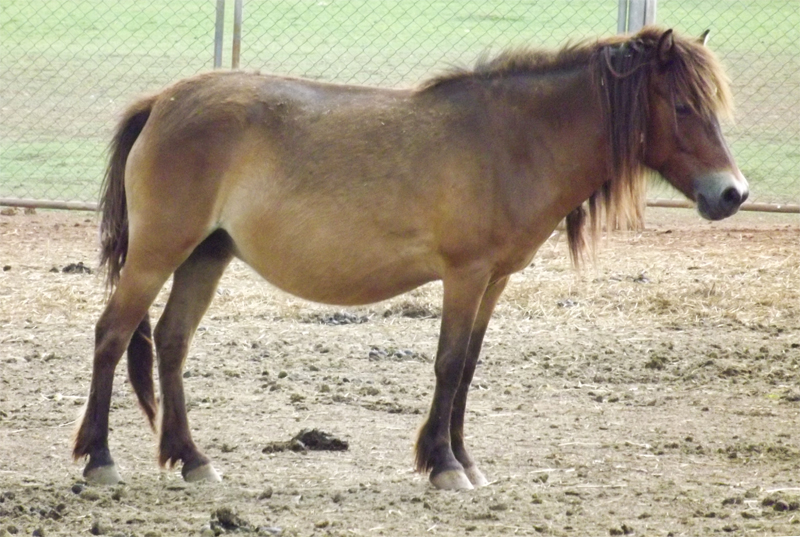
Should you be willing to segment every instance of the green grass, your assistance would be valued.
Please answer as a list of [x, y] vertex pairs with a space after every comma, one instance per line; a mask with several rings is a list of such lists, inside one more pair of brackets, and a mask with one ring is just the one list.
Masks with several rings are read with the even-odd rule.
[[0, 31], [3, 37], [0, 46], [0, 197], [22, 197], [44, 199], [94, 201], [102, 177], [106, 147], [117, 116], [127, 103], [140, 93], [154, 90], [175, 79], [195, 73], [211, 66], [210, 52], [213, 40], [214, 5], [207, 2], [181, 2], [180, 12], [155, 3], [118, 0], [104, 2], [88, 1], [35, 0], [9, 3], [0, 10]]
[[[104, 150], [119, 112], [137, 95], [159, 89], [171, 81], [212, 68], [215, 4], [210, 0], [187, 0], [169, 3], [128, 0], [35, 0], [5, 3], [0, 14], [0, 196], [93, 201], [103, 172]], [[616, 2], [569, 0], [542, 2], [535, 0], [392, 1], [374, 0], [268, 0], [245, 3], [241, 67], [341, 82], [394, 86], [410, 86], [453, 65], [471, 65], [480, 54], [519, 44], [557, 46], [567, 41], [616, 31]], [[796, 59], [800, 53], [800, 12], [795, 1], [661, 0], [658, 6], [658, 22], [696, 35], [710, 26], [713, 45], [729, 68], [738, 105], [737, 124], [725, 127], [738, 163], [752, 181], [754, 201], [792, 203], [800, 202], [800, 70]], [[226, 16], [225, 56], [229, 66], [232, 0]]]
[[672, 25], [690, 33], [699, 34], [707, 28], [712, 30], [709, 44], [723, 60], [732, 81], [737, 110], [735, 124], [725, 126], [725, 131], [738, 164], [751, 183], [752, 202], [800, 204], [800, 95], [800, 10], [797, 1], [722, 0], [713, 2], [662, 0], [658, 4], [658, 18], [662, 23]]

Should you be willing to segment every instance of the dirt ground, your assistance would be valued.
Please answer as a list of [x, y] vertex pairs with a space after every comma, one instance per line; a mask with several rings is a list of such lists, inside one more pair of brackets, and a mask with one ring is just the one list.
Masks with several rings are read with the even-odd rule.
[[[240, 263], [232, 264], [196, 337], [187, 364], [185, 383], [194, 438], [224, 476], [221, 484], [185, 485], [177, 471], [160, 470], [155, 461], [155, 440], [135, 402], [122, 367], [118, 368], [111, 414], [111, 448], [125, 483], [111, 487], [88, 486], [81, 480], [82, 465], [70, 459], [71, 436], [89, 385], [94, 325], [104, 302], [102, 275], [63, 268], [71, 264], [96, 265], [96, 219], [89, 213], [49, 213], [0, 215], [0, 535], [110, 535], [139, 537], [229, 534], [281, 536], [554, 535], [561, 536], [800, 535], [800, 217], [744, 214], [712, 225], [683, 210], [649, 211], [646, 231], [612, 235], [598, 253], [596, 264], [577, 274], [569, 265], [564, 237], [556, 234], [541, 250], [533, 265], [512, 279], [491, 323], [469, 403], [466, 431], [472, 452], [492, 484], [463, 494], [437, 491], [412, 469], [414, 439], [432, 398], [434, 355], [439, 322], [441, 285], [432, 284], [388, 302], [349, 310], [306, 303], [273, 289]], [[263, 452], [271, 443], [286, 441], [305, 428], [318, 428], [350, 444], [347, 451]], [[155, 318], [166, 300], [164, 293], [152, 309]]]

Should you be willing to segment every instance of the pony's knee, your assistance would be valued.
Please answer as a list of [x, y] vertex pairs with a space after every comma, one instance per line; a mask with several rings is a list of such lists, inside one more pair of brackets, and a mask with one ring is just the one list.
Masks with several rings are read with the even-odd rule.
[[117, 364], [125, 351], [131, 334], [121, 332], [117, 327], [101, 318], [95, 328], [95, 363], [113, 367]]
[[118, 302], [112, 298], [105, 310], [95, 325], [95, 359], [101, 361], [111, 361], [115, 365], [126, 349], [135, 331], [142, 321], [142, 317], [137, 318], [119, 306]]
[[166, 323], [159, 323], [154, 331], [153, 338], [159, 361], [159, 368], [165, 368], [170, 369], [180, 365], [184, 356], [188, 350], [190, 339], [182, 330], [177, 330], [172, 328]]
[[175, 336], [180, 336], [185, 330], [182, 325], [181, 315], [169, 304], [162, 316], [156, 324], [152, 332], [154, 341], [157, 346], [167, 344], [174, 340]]

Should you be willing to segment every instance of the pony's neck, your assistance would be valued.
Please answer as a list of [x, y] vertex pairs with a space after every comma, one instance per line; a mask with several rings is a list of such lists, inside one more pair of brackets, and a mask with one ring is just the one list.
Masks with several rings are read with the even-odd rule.
[[520, 181], [524, 181], [527, 192], [525, 214], [520, 216], [535, 228], [545, 217], [555, 225], [570, 212], [591, 196], [607, 180], [610, 154], [608, 136], [598, 95], [592, 85], [592, 78], [588, 68], [578, 68], [546, 74], [512, 76], [493, 81], [493, 90], [497, 96], [497, 106], [504, 108], [508, 128], [507, 143], [518, 156]]

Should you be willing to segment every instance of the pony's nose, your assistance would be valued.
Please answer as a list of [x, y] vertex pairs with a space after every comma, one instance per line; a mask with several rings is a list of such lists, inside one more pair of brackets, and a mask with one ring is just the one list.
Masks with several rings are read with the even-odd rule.
[[737, 176], [727, 172], [709, 174], [699, 178], [696, 183], [696, 197], [698, 210], [703, 217], [710, 220], [719, 220], [730, 216], [736, 213], [743, 202], [748, 198], [749, 192], [747, 181], [741, 175]]
[[721, 202], [723, 209], [730, 211], [734, 210], [740, 206], [746, 200], [749, 195], [747, 188], [741, 191], [736, 186], [731, 186], [724, 190], [721, 196]]

